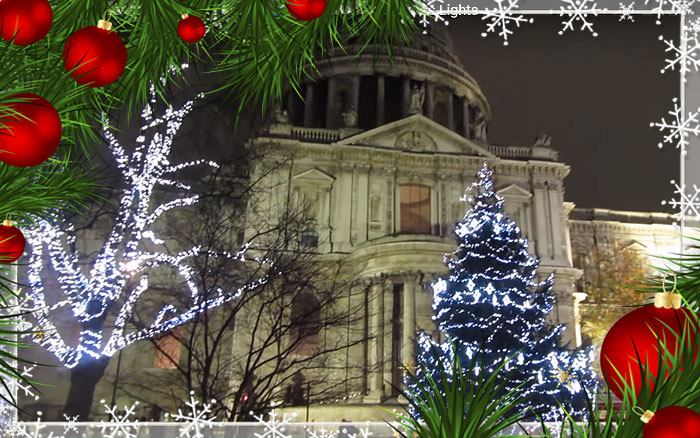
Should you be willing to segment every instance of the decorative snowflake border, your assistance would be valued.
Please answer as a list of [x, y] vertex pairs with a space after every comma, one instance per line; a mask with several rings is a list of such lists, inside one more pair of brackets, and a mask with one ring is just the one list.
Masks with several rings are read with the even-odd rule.
[[688, 112], [686, 117], [684, 114], [678, 98], [673, 98], [673, 109], [667, 113], [672, 117], [668, 122], [665, 117], [659, 122], [651, 122], [650, 127], [657, 127], [662, 131], [668, 131], [662, 142], [658, 143], [659, 148], [663, 147], [664, 143], [673, 144], [680, 149], [682, 155], [686, 155], [686, 148], [689, 143], [689, 138], [691, 135], [695, 136], [700, 135], [700, 123], [698, 119], [700, 108], [694, 112]]
[[678, 209], [677, 218], [679, 219], [683, 217], [695, 216], [695, 219], [700, 220], [700, 188], [696, 185], [692, 186], [693, 191], [687, 192], [685, 184], [679, 184], [672, 180], [671, 183], [676, 189], [674, 193], [679, 196], [669, 201], [662, 201], [662, 205], [669, 205], [674, 209]]
[[178, 413], [173, 415], [166, 414], [166, 419], [170, 417], [177, 421], [183, 421], [186, 423], [179, 429], [179, 436], [182, 438], [206, 438], [202, 430], [207, 427], [211, 429], [214, 425], [221, 425], [215, 421], [215, 417], [209, 415], [212, 413], [211, 406], [217, 402], [213, 398], [209, 404], [202, 403], [202, 408], [198, 409], [199, 402], [194, 397], [194, 391], [190, 391], [190, 401], [184, 405], [190, 408], [190, 413], [183, 413], [181, 409], [178, 409]]

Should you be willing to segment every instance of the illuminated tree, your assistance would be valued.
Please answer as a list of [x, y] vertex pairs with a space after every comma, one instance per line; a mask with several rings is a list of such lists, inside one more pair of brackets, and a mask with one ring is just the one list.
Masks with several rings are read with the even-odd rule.
[[[465, 370], [475, 360], [474, 374], [494, 372], [503, 356], [510, 357], [520, 350], [514, 360], [508, 363], [499, 378], [504, 379], [519, 366], [524, 365], [506, 382], [504, 393], [513, 390], [533, 395], [520, 409], [530, 408], [549, 418], [558, 407], [555, 397], [574, 415], [581, 414], [585, 405], [584, 388], [591, 398], [598, 385], [596, 376], [590, 365], [594, 358], [592, 349], [580, 350], [574, 352], [558, 347], [557, 342], [564, 328], [547, 324], [545, 318], [554, 306], [555, 297], [552, 293], [553, 275], [540, 284], [534, 281], [539, 261], [527, 253], [527, 240], [520, 238], [520, 230], [512, 220], [503, 213], [503, 199], [494, 192], [491, 172], [485, 164], [471, 188], [475, 196], [468, 199], [472, 207], [455, 229], [461, 243], [451, 257], [445, 257], [451, 275], [438, 279], [433, 285], [433, 317], [445, 339], [441, 343], [420, 332], [418, 338], [418, 362], [426, 365], [433, 379], [441, 385], [442, 378], [432, 346], [445, 356], [443, 363], [452, 363], [450, 340], [454, 343]], [[575, 377], [569, 385], [562, 383], [557, 376], [559, 368]], [[481, 345], [485, 346], [485, 363], [481, 363]], [[424, 373], [418, 370], [419, 382], [426, 382]], [[522, 389], [515, 389], [529, 379]], [[446, 375], [451, 382], [451, 370]]]
[[[144, 120], [132, 152], [121, 146], [103, 118], [104, 132], [123, 184], [116, 207], [116, 214], [110, 215], [106, 236], [91, 236], [99, 241], [97, 253], [84, 267], [85, 256], [77, 247], [91, 240], [82, 238], [76, 243], [77, 233], [74, 223], [54, 223], [37, 219], [37, 226], [28, 232], [27, 239], [31, 247], [28, 277], [30, 289], [27, 301], [33, 308], [34, 328], [43, 332], [42, 337], [33, 339], [51, 353], [66, 367], [71, 369], [71, 386], [65, 407], [67, 415], [78, 415], [85, 421], [89, 415], [95, 385], [102, 376], [111, 356], [135, 342], [155, 337], [193, 319], [200, 313], [235, 299], [267, 282], [271, 273], [266, 260], [253, 258], [246, 264], [246, 244], [237, 253], [211, 252], [209, 256], [236, 260], [242, 270], [254, 266], [250, 281], [229, 289], [220, 288], [213, 293], [203, 294], [190, 260], [203, 251], [200, 245], [175, 250], [158, 237], [159, 221], [168, 211], [193, 205], [198, 199], [189, 186], [177, 180], [177, 172], [202, 164], [217, 168], [217, 163], [201, 160], [179, 164], [170, 164], [169, 157], [174, 138], [184, 118], [192, 109], [194, 101], [188, 101], [178, 111], [168, 106], [161, 117], [154, 117], [155, 93], [152, 86], [151, 100], [141, 113]], [[149, 276], [166, 277], [185, 285], [189, 300], [174, 302], [166, 295], [149, 291]], [[152, 307], [151, 320], [147, 325], [138, 327], [130, 324], [135, 308]], [[77, 339], [71, 339], [71, 330], [79, 331]]]

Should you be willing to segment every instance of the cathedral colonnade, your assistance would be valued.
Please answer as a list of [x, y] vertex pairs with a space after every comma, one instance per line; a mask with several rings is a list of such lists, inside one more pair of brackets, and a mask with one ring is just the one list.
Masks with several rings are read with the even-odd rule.
[[408, 76], [396, 76], [383, 74], [369, 75], [345, 74], [332, 76], [305, 83], [301, 92], [303, 100], [293, 90], [287, 93], [287, 110], [292, 120], [303, 127], [328, 129], [355, 128], [367, 129], [420, 113], [468, 139], [485, 140], [485, 118], [478, 106], [470, 104], [470, 98], [447, 86], [428, 79], [422, 80], [413, 79]]
[[367, 391], [363, 401], [367, 403], [378, 403], [397, 396], [397, 391], [391, 386], [402, 387], [403, 365], [415, 365], [415, 337], [418, 330], [425, 327], [417, 322], [417, 301], [430, 301], [431, 295], [423, 292], [422, 280], [424, 276], [420, 271], [382, 275], [368, 280], [369, 320], [367, 371]]

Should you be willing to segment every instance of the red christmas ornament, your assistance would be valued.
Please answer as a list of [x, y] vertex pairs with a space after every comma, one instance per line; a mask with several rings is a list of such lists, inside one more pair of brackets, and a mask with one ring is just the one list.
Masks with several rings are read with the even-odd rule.
[[[694, 341], [697, 329], [690, 319], [691, 313], [688, 309], [680, 307], [680, 294], [657, 293], [655, 297], [655, 303], [637, 309], [625, 315], [614, 324], [605, 337], [601, 351], [601, 367], [603, 375], [611, 390], [618, 398], [623, 399], [624, 382], [631, 386], [633, 381], [636, 393], [638, 397], [642, 380], [635, 346], [642, 364], [645, 368], [648, 360], [647, 375], [657, 379], [660, 353], [658, 343], [662, 341], [671, 354], [675, 354], [678, 341], [675, 334], [681, 335], [685, 324], [689, 324], [690, 332], [685, 336], [690, 345]], [[660, 321], [673, 328], [672, 332]], [[696, 349], [693, 361], [698, 356]], [[650, 382], [650, 391], [654, 383]], [[623, 375], [622, 380], [618, 374]]]
[[27, 99], [27, 102], [3, 104], [24, 116], [10, 115], [1, 120], [7, 127], [0, 130], [0, 160], [6, 164], [18, 167], [28, 167], [37, 165], [43, 162], [55, 152], [60, 142], [62, 131], [61, 120], [55, 108], [46, 99], [31, 93], [20, 93], [11, 97]]
[[186, 14], [182, 14], [182, 19], [179, 23], [177, 29], [178, 34], [183, 41], [190, 43], [196, 43], [202, 39], [206, 32], [206, 28], [203, 21], [199, 17], [193, 16], [189, 16]]
[[19, 259], [23, 253], [26, 245], [26, 241], [21, 231], [12, 225], [12, 221], [6, 220], [0, 227], [0, 263], [12, 263]]
[[51, 28], [53, 17], [51, 6], [47, 0], [0, 0], [0, 36], [5, 40], [19, 46], [25, 46], [36, 42], [44, 38]]
[[643, 430], [643, 438], [700, 438], [700, 415], [694, 411], [688, 408], [679, 406], [669, 406], [660, 409], [655, 413], [647, 411], [641, 416], [641, 420], [645, 423]]
[[286, 4], [291, 15], [295, 18], [302, 21], [311, 21], [316, 19], [322, 15], [325, 12], [327, 4], [327, 0], [288, 0]]
[[82, 28], [71, 35], [65, 44], [63, 56], [65, 68], [78, 83], [93, 87], [103, 87], [117, 80], [125, 69], [127, 58], [127, 52], [123, 41], [116, 32], [111, 31], [111, 23], [104, 20], [99, 20], [98, 25]]

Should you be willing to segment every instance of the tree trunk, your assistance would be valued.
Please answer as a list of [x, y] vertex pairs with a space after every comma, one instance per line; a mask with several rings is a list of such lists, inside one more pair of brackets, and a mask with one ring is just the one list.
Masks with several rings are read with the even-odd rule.
[[71, 370], [71, 380], [70, 389], [64, 407], [65, 415], [72, 416], [78, 415], [78, 421], [88, 421], [90, 417], [95, 388], [97, 384], [104, 374], [110, 359], [109, 357], [104, 357], [97, 360], [93, 359], [88, 359]]

